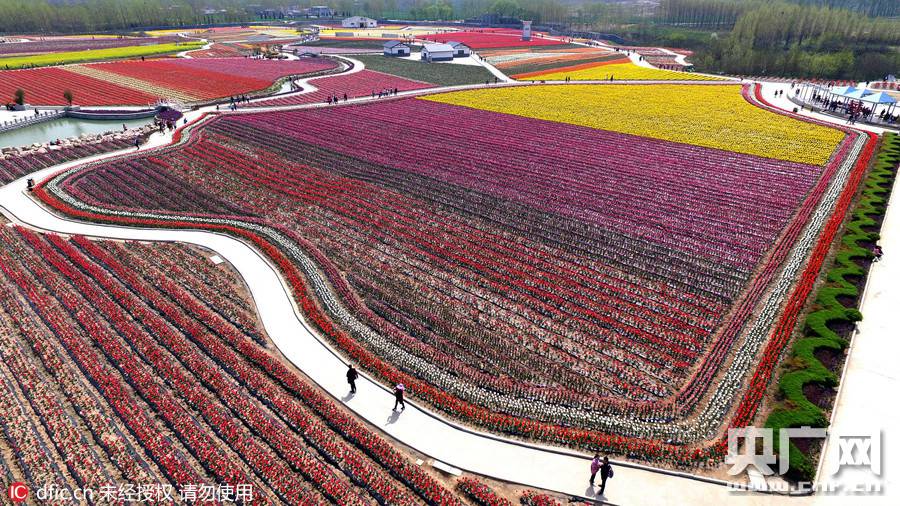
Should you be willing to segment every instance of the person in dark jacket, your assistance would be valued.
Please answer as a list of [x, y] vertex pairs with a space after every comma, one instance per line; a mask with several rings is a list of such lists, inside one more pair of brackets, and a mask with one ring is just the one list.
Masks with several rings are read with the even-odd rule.
[[607, 479], [613, 477], [613, 471], [608, 458], [606, 455], [603, 459], [603, 462], [600, 467], [601, 485], [599, 495], [604, 495]]
[[401, 383], [396, 386], [394, 391], [395, 399], [395, 404], [393, 410], [396, 411], [399, 404], [401, 412], [405, 409], [404, 396], [405, 386]]
[[354, 394], [356, 393], [356, 387], [355, 382], [359, 375], [357, 371], [353, 365], [349, 363], [349, 367], [346, 373], [347, 380], [350, 386], [350, 392]]

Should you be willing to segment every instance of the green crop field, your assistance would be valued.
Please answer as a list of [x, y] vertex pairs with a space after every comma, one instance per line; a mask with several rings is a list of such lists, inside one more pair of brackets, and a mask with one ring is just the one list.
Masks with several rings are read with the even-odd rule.
[[0, 69], [14, 69], [28, 67], [33, 67], [116, 59], [133, 58], [144, 56], [154, 56], [201, 48], [205, 44], [201, 42], [191, 42], [189, 43], [173, 43], [150, 45], [130, 46], [114, 48], [68, 52], [0, 58]]

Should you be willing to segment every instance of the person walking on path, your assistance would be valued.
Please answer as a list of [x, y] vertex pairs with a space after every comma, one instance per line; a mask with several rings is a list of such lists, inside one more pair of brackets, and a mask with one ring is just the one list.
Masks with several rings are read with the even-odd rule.
[[606, 483], [609, 478], [613, 477], [613, 470], [609, 462], [608, 457], [604, 456], [603, 458], [603, 462], [600, 466], [601, 486], [600, 490], [599, 495], [603, 496], [605, 492]]
[[395, 387], [394, 395], [395, 397], [395, 404], [392, 411], [397, 411], [398, 404], [400, 407], [400, 411], [403, 411], [405, 409], [404, 396], [405, 386], [401, 383]]
[[601, 459], [598, 453], [595, 453], [594, 457], [590, 464], [590, 478], [589, 483], [592, 488], [595, 484], [595, 478], [601, 466]]
[[350, 393], [355, 395], [356, 391], [356, 387], [355, 382], [359, 375], [353, 364], [349, 364], [349, 367], [346, 373], [347, 380], [350, 386]]

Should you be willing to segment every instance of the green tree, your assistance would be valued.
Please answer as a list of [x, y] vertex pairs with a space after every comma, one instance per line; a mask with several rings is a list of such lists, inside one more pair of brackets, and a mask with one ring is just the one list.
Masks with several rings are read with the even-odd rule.
[[63, 92], [63, 96], [66, 101], [70, 107], [72, 106], [74, 97], [72, 91], [68, 89]]

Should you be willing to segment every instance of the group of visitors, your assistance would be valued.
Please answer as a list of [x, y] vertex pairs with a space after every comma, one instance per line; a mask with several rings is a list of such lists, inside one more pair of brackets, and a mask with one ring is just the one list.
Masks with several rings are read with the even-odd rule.
[[[896, 114], [890, 114], [887, 109], [882, 109], [879, 114], [874, 114], [873, 108], [864, 104], [864, 102], [857, 100], [850, 100], [831, 97], [817, 92], [812, 94], [811, 101], [819, 106], [822, 110], [847, 116], [847, 124], [855, 124], [858, 120], [878, 118], [882, 122], [889, 124], [895, 124], [900, 122], [900, 111]], [[794, 94], [799, 95], [800, 90], [798, 86]]]
[[245, 103], [249, 103], [251, 98], [246, 95], [237, 95], [239, 96], [234, 96], [230, 97], [230, 103], [233, 107], [237, 104]]
[[[596, 452], [590, 464], [590, 473], [589, 484], [593, 489], [598, 473], [600, 476], [600, 486], [599, 495], [604, 495], [607, 481], [614, 476], [614, 472], [607, 456], [602, 457]], [[395, 401], [393, 409], [395, 413], [398, 409], [402, 412], [405, 408], [404, 397], [405, 387], [402, 383], [398, 383], [393, 390]], [[357, 392], [356, 385], [356, 381], [359, 377], [359, 373], [353, 364], [348, 364], [348, 368], [346, 372], [346, 378], [350, 388], [350, 394], [353, 395]]]
[[[339, 103], [339, 98], [336, 93], [331, 95], [326, 98], [326, 103], [330, 105]], [[344, 93], [342, 98], [344, 102], [347, 102], [349, 98], [347, 94], [348, 93]]]
[[[393, 409], [396, 412], [399, 406], [401, 413], [405, 408], [404, 397], [405, 387], [403, 383], [399, 383], [395, 386], [394, 393], [395, 403]], [[356, 369], [353, 364], [349, 364], [346, 374], [347, 381], [350, 386], [350, 394], [352, 395], [356, 393], [356, 381], [359, 377], [358, 371]]]
[[154, 123], [158, 129], [159, 133], [163, 133], [167, 130], [172, 132], [176, 127], [176, 122], [171, 120], [164, 120], [158, 117], [154, 121]]
[[[399, 88], [387, 88], [382, 90], [377, 93], [377, 98], [381, 98], [389, 96], [396, 96], [399, 92]], [[376, 93], [373, 89], [372, 94], [372, 98], [376, 98]]]

